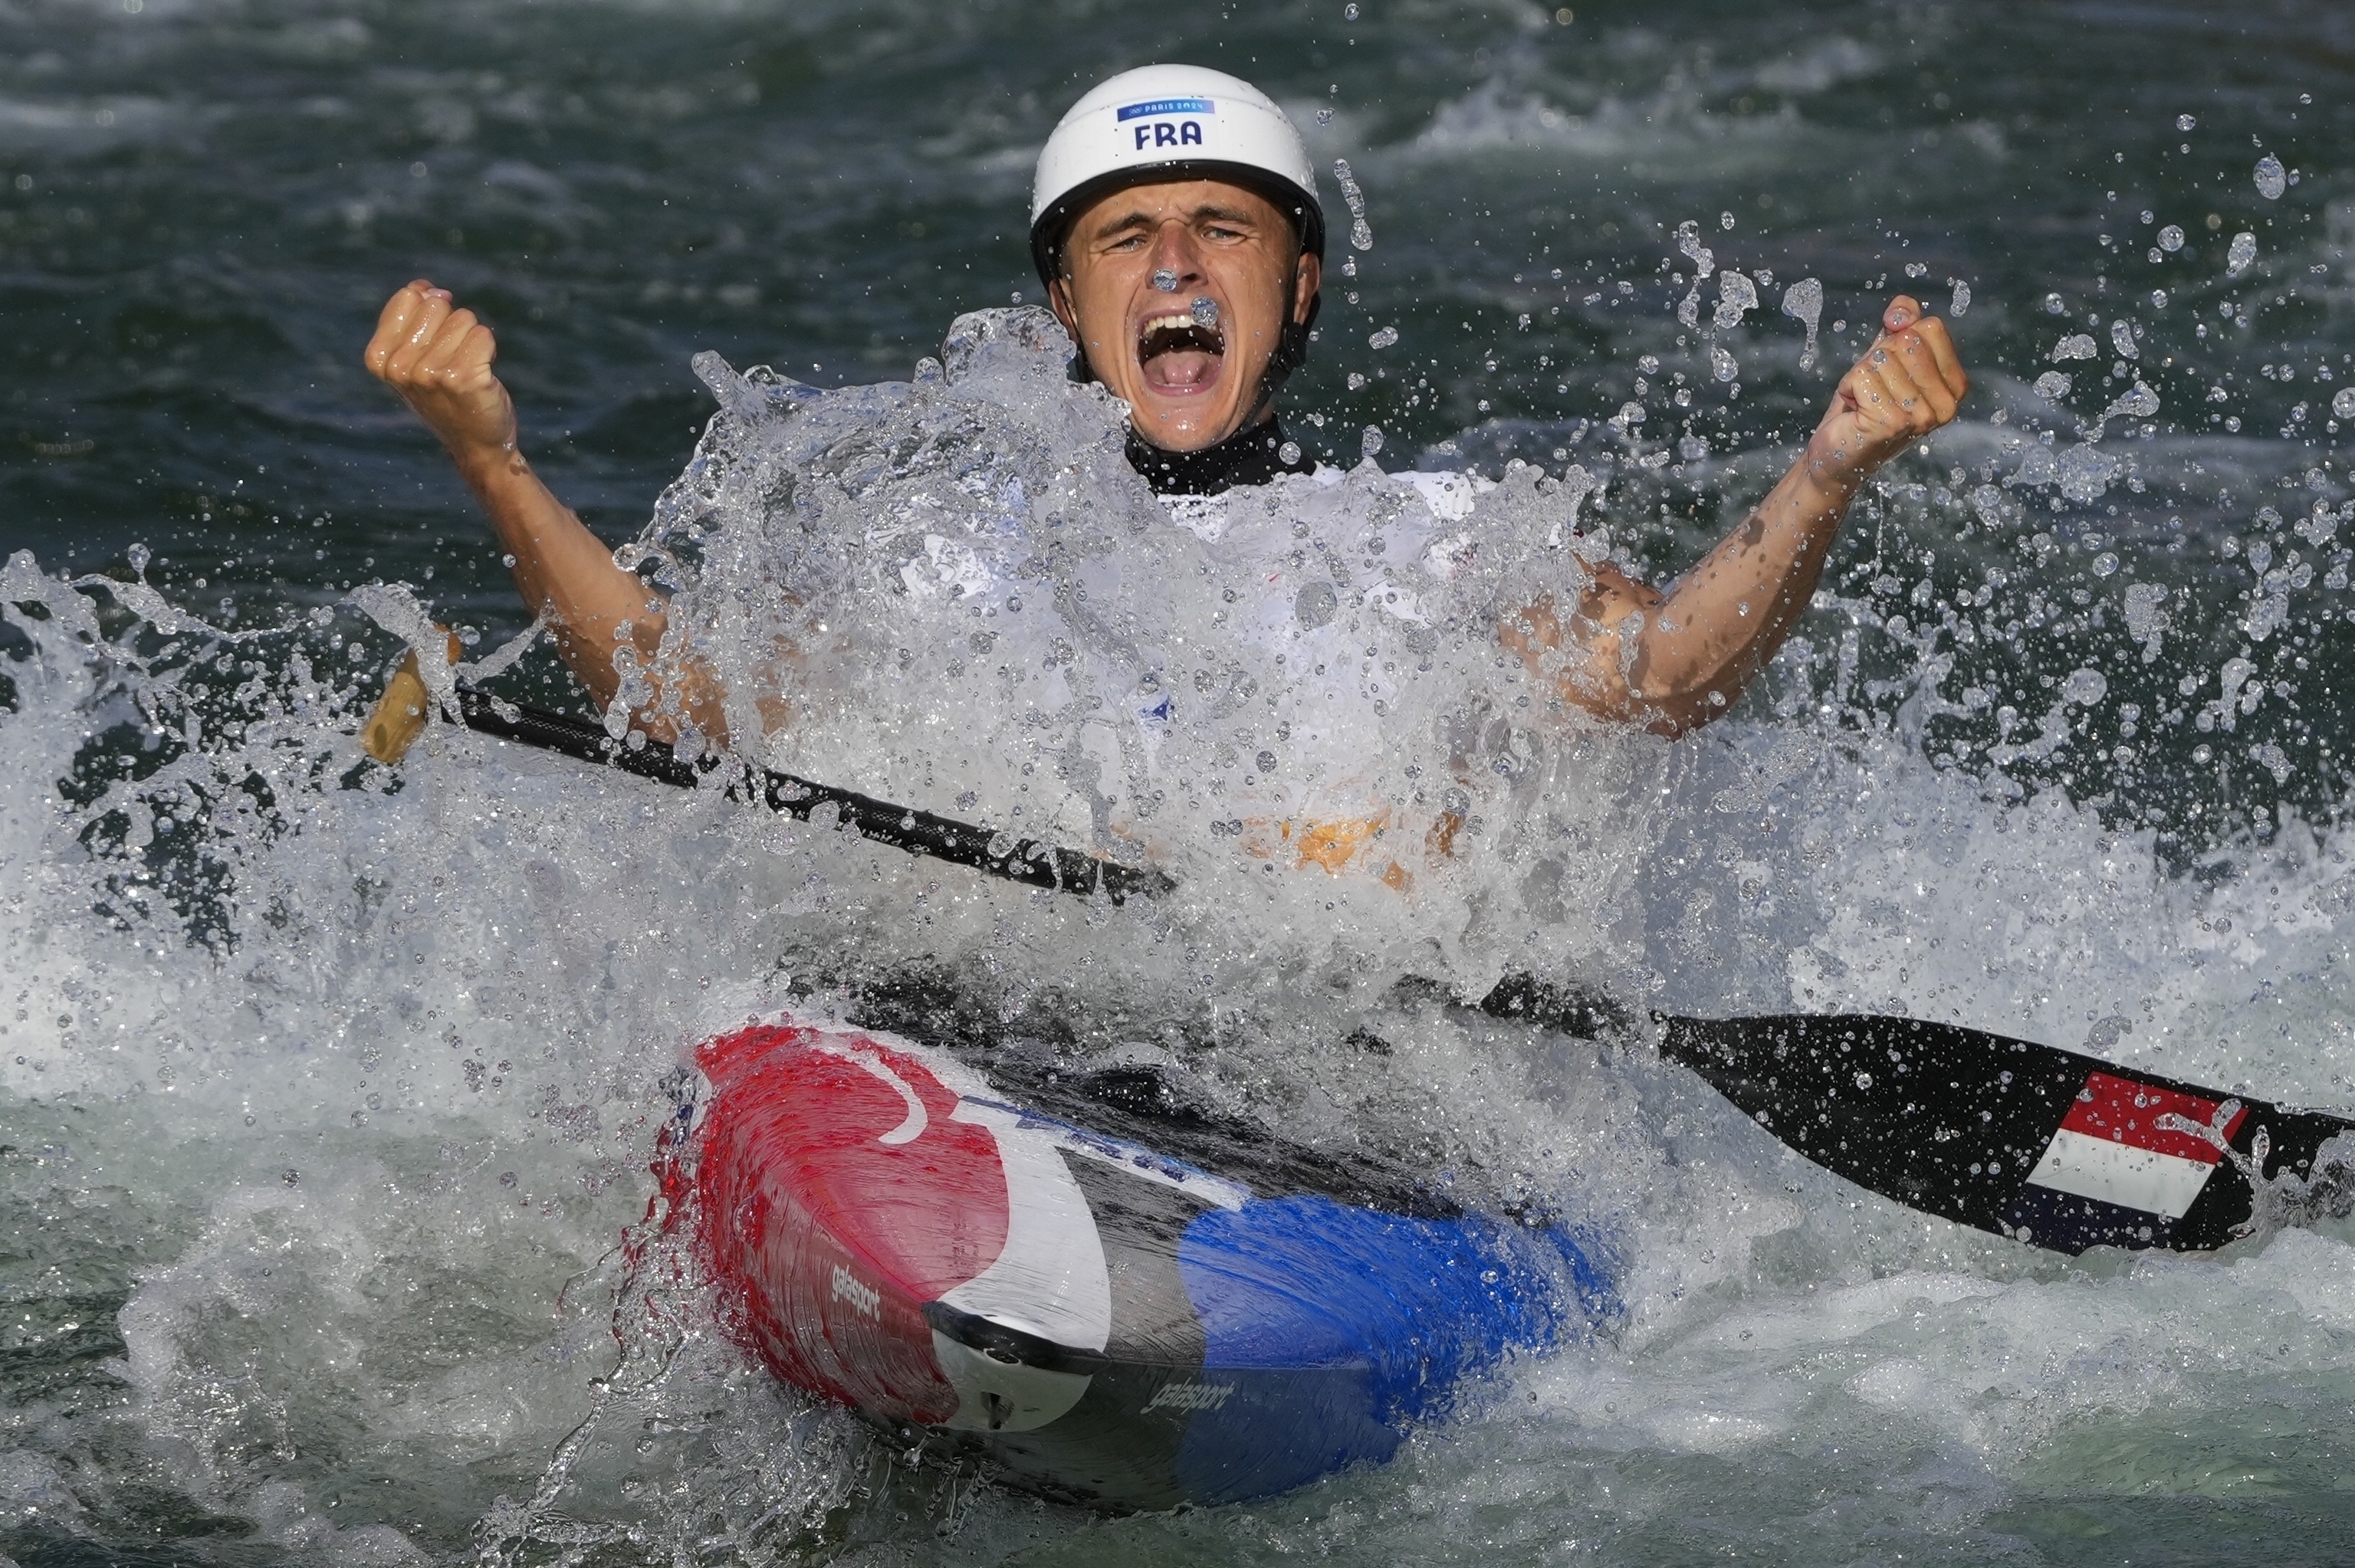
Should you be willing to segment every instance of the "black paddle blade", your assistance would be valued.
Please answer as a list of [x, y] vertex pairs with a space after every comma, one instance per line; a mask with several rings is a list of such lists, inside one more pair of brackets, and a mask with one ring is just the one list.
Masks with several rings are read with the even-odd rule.
[[2070, 1255], [2098, 1245], [2204, 1252], [2233, 1240], [2254, 1218], [2253, 1172], [2269, 1182], [2294, 1175], [2305, 1199], [2344, 1197], [2318, 1190], [2345, 1176], [2313, 1169], [2319, 1146], [2355, 1123], [2327, 1114], [2292, 1111], [2107, 1064], [2082, 1054], [1951, 1025], [1887, 1017], [1791, 1015], [1712, 1021], [1663, 1017], [1662, 1053], [1693, 1070], [1780, 1140], [1825, 1168], [1902, 1205]]
[[[871, 842], [967, 867], [1003, 879], [1086, 895], [1101, 892], [1117, 905], [1132, 895], [1155, 897], [1176, 888], [1175, 881], [1156, 868], [1125, 866], [1075, 850], [995, 833], [982, 827], [777, 772], [750, 769], [727, 787], [731, 799], [751, 795], [770, 809], [806, 821], [825, 816]], [[457, 691], [458, 713], [467, 727], [486, 735], [679, 787], [693, 788], [724, 763], [714, 757], [681, 761], [667, 747], [644, 743], [634, 749], [611, 738], [600, 724], [498, 698], [464, 685]]]

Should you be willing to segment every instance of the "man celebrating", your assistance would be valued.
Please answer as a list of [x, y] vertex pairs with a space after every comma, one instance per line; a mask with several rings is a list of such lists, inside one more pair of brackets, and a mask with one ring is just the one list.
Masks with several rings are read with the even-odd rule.
[[[1277, 391], [1305, 356], [1316, 313], [1326, 231], [1313, 170], [1297, 132], [1274, 103], [1244, 81], [1198, 67], [1152, 66], [1114, 77], [1089, 93], [1062, 119], [1039, 159], [1030, 245], [1054, 310], [1078, 349], [1073, 374], [1099, 381], [1129, 406], [1131, 461], [1156, 492], [1202, 495], [1308, 470], [1275, 418]], [[1674, 736], [1725, 712], [1804, 613], [1847, 505], [1868, 476], [1906, 447], [1951, 420], [1968, 385], [1943, 324], [1901, 295], [1883, 313], [1883, 334], [1845, 376], [1803, 454], [1761, 504], [1666, 596], [1600, 563], [1580, 603], [1563, 606], [1540, 595], [1498, 628], [1498, 638], [1579, 709]], [[526, 602], [550, 622], [566, 662], [603, 706], [619, 686], [613, 651], [624, 638], [650, 662], [666, 624], [645, 587], [536, 477], [518, 447], [515, 409], [493, 369], [493, 334], [445, 291], [420, 279], [391, 297], [365, 354], [368, 368], [395, 388], [437, 434], [491, 519]], [[724, 722], [709, 673], [690, 670], [687, 710], [702, 735], [724, 738]], [[643, 721], [655, 739], [669, 739], [670, 722], [649, 713]]]
[[1130, 405], [1130, 461], [1158, 492], [1202, 494], [1314, 468], [1296, 454], [1286, 461], [1273, 405], [1279, 385], [1304, 359], [1318, 302], [1326, 230], [1305, 149], [1280, 109], [1255, 90], [1231, 76], [1183, 67], [1147, 67], [1105, 81], [1068, 111], [1041, 153], [1034, 185], [1030, 249], [1054, 311], [1079, 347], [1085, 371]]

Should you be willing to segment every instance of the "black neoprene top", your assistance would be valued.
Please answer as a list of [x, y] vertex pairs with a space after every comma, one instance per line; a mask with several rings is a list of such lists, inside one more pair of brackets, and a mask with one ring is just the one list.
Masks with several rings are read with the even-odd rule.
[[1272, 418], [1207, 448], [1188, 452], [1169, 451], [1151, 445], [1131, 430], [1126, 442], [1126, 458], [1156, 493], [1212, 496], [1238, 485], [1263, 485], [1280, 473], [1312, 473], [1316, 464], [1293, 447], [1295, 456], [1287, 461], [1283, 451], [1288, 441], [1279, 419]]

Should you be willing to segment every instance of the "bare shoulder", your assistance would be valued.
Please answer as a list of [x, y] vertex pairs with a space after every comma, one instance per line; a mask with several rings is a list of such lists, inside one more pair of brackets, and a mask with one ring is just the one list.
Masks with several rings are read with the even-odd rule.
[[1636, 613], [1648, 614], [1665, 602], [1662, 593], [1605, 560], [1590, 565], [1591, 583], [1579, 607], [1582, 619], [1608, 629]]

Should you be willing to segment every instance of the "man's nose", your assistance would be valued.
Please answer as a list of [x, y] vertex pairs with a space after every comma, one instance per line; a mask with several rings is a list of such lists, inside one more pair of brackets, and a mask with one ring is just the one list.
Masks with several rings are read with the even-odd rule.
[[1163, 226], [1156, 236], [1152, 258], [1156, 273], [1175, 274], [1178, 289], [1204, 281], [1199, 249], [1193, 233], [1188, 226], [1175, 222]]

